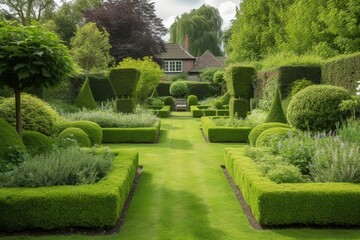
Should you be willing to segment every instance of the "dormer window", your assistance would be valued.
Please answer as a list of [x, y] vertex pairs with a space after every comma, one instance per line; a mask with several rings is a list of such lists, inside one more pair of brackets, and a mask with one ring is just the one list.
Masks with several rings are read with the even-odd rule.
[[165, 72], [183, 72], [183, 61], [177, 60], [165, 60], [163, 66]]

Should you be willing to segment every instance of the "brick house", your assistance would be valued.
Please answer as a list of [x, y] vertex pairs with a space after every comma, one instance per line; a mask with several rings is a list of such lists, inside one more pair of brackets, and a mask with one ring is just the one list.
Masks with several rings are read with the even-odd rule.
[[212, 67], [223, 67], [226, 57], [215, 57], [208, 49], [201, 57], [195, 57], [191, 55], [188, 51], [188, 37], [186, 34], [184, 42], [184, 47], [176, 43], [166, 43], [165, 47], [166, 51], [162, 53], [157, 56], [160, 60], [162, 64], [166, 77], [169, 78], [178, 75], [182, 73], [186, 73], [190, 79], [199, 80], [199, 75], [201, 71], [207, 68]]

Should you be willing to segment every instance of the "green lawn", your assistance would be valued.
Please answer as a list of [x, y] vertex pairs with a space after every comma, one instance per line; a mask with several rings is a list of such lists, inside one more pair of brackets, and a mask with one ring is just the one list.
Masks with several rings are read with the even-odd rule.
[[[156, 144], [130, 144], [108, 145], [114, 148], [136, 148], [140, 154], [140, 164], [144, 166], [142, 174], [123, 226], [117, 235], [107, 236], [48, 236], [41, 239], [122, 239], [126, 240], [175, 239], [187, 240], [194, 239], [212, 240], [217, 239], [301, 239], [360, 239], [360, 230], [300, 229], [267, 230], [260, 231], [254, 230], [248, 222], [220, 166], [223, 160], [224, 148], [237, 146], [241, 148], [242, 144], [214, 144], [206, 143], [202, 137], [200, 130], [200, 121], [190, 117], [190, 113], [171, 113], [174, 117], [167, 119], [162, 119], [162, 128], [160, 142]], [[31, 237], [17, 237], [3, 239], [31, 239]]]

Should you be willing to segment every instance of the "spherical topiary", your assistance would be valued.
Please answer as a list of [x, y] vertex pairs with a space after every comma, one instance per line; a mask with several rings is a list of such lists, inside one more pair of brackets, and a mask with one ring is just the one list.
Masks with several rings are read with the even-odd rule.
[[175, 110], [175, 101], [173, 97], [172, 96], [168, 96], [163, 99], [165, 107], [166, 106], [170, 106], [170, 107], [172, 111]]
[[293, 96], [298, 92], [303, 89], [309, 86], [313, 85], [313, 82], [309, 80], [303, 79], [299, 80], [297, 80], [293, 82], [291, 91], [289, 95], [292, 97]]
[[275, 96], [272, 102], [272, 104], [269, 111], [267, 116], [265, 120], [265, 123], [274, 122], [287, 123], [287, 120], [284, 114], [284, 113], [281, 102], [280, 94], [279, 90], [276, 90], [275, 92]]
[[274, 122], [276, 123], [263, 123], [258, 125], [252, 129], [248, 137], [251, 146], [255, 146], [256, 144], [256, 142], [260, 134], [264, 131], [271, 128], [278, 127], [285, 127], [289, 128], [291, 127], [287, 124], [282, 123], [278, 123]]
[[21, 139], [13, 126], [12, 126], [4, 120], [0, 118], [0, 168], [1, 166], [1, 160], [6, 160], [8, 154], [10, 150], [9, 147], [17, 146], [19, 148], [25, 150], [25, 147]]
[[198, 99], [197, 96], [193, 95], [189, 95], [187, 98], [187, 107], [190, 108], [190, 106], [195, 105], [199, 104], [198, 103]]
[[285, 127], [273, 127], [262, 132], [259, 136], [256, 141], [256, 147], [262, 147], [271, 146], [273, 143], [273, 141], [276, 141], [280, 139], [289, 137], [295, 134], [297, 134], [297, 130]]
[[182, 81], [174, 81], [170, 86], [170, 94], [176, 97], [180, 97], [185, 96], [188, 92], [188, 88], [186, 83]]
[[[55, 121], [57, 120], [58, 116], [57, 112], [52, 108], [45, 102], [38, 98], [28, 94], [24, 93], [21, 96], [21, 108], [23, 129], [26, 130], [36, 131], [48, 136], [53, 133]], [[0, 106], [0, 118], [2, 118], [15, 127], [16, 126], [15, 111], [15, 101], [14, 97], [5, 99]]]
[[96, 144], [100, 145], [102, 142], [102, 129], [100, 125], [94, 122], [88, 121], [71, 121], [69, 122], [65, 122], [61, 123], [59, 127], [58, 132], [62, 131], [67, 128], [72, 127], [74, 127], [82, 129], [89, 137], [91, 142], [91, 146], [95, 144]]
[[348, 113], [340, 110], [340, 103], [344, 100], [350, 99], [350, 94], [346, 89], [339, 87], [327, 85], [314, 85], [305, 88], [293, 96], [288, 106], [287, 113], [287, 117], [290, 124], [297, 128], [302, 130], [321, 131], [327, 131], [336, 129], [337, 123], [341, 123], [341, 121], [347, 117]]
[[62, 131], [58, 136], [60, 138], [68, 138], [76, 140], [79, 146], [82, 147], [89, 147], [91, 146], [91, 142], [89, 137], [82, 129], [75, 127], [69, 127]]
[[41, 133], [34, 131], [24, 131], [22, 136], [24, 145], [25, 145], [29, 153], [34, 154], [41, 153], [48, 150], [49, 149], [51, 145], [51, 141], [49, 137]]

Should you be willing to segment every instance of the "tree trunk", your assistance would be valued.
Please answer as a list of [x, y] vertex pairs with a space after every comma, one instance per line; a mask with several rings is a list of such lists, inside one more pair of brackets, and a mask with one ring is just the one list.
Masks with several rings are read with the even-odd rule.
[[15, 90], [15, 102], [16, 120], [16, 130], [21, 138], [22, 138], [22, 127], [21, 110], [21, 91], [19, 90]]

